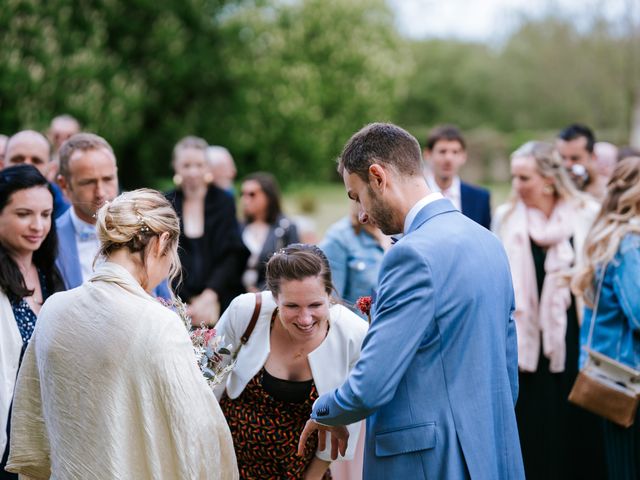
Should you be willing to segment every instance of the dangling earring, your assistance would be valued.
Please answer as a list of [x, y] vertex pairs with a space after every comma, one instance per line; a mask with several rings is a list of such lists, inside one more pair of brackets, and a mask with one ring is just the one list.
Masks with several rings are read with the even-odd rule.
[[544, 194], [548, 195], [552, 195], [555, 193], [555, 189], [554, 188], [551, 184], [547, 184], [543, 189]]
[[179, 174], [175, 174], [172, 179], [174, 184], [179, 187], [182, 183], [183, 179], [181, 175]]
[[206, 184], [211, 184], [213, 181], [213, 174], [209, 172], [206, 172], [203, 178]]

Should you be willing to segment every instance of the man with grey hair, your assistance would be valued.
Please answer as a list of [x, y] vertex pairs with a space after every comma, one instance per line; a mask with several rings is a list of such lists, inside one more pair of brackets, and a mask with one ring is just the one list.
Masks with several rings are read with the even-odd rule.
[[233, 196], [234, 193], [233, 182], [237, 174], [235, 163], [228, 149], [221, 146], [209, 146], [206, 151], [206, 157], [210, 172], [213, 176], [213, 184]]
[[[29, 164], [35, 167], [48, 179], [52, 164], [52, 148], [46, 137], [37, 131], [31, 130], [24, 130], [15, 134], [8, 139], [4, 151], [4, 156], [1, 167], [2, 168], [23, 163]], [[54, 196], [54, 218], [58, 218], [61, 215], [69, 208], [69, 204], [65, 199], [59, 187], [50, 180], [50, 184], [52, 188]]]

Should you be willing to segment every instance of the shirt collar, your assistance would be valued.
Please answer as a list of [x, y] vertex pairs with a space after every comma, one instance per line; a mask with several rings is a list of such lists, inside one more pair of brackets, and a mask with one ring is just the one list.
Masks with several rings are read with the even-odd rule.
[[431, 193], [420, 200], [412, 207], [405, 218], [404, 227], [404, 234], [406, 234], [418, 213], [423, 208], [428, 204], [440, 199], [444, 198], [442, 194], [436, 191]]
[[78, 217], [73, 206], [70, 209], [70, 215], [73, 226], [77, 236], [82, 240], [96, 238], [96, 230], [95, 226], [83, 220]]
[[[437, 183], [434, 176], [432, 172], [429, 171], [426, 176], [427, 183], [430, 189], [434, 192], [441, 192], [442, 190]], [[451, 185], [447, 190], [457, 195], [459, 195], [461, 184], [460, 177], [456, 175], [453, 179]]]

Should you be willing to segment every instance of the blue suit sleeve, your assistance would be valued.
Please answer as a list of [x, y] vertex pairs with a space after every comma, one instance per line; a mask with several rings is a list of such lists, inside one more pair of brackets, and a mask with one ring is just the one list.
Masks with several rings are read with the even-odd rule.
[[319, 398], [313, 409], [312, 418], [326, 425], [345, 425], [361, 420], [392, 400], [400, 383], [413, 359], [435, 314], [435, 294], [429, 266], [421, 254], [409, 246], [399, 243], [387, 253], [381, 268], [377, 301], [373, 308], [373, 320], [364, 341], [360, 359], [343, 385], [336, 391], [328, 393]]

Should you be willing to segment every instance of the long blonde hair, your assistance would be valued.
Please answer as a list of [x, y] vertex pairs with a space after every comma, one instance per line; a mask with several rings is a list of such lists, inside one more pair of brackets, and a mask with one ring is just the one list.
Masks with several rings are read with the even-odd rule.
[[160, 192], [150, 189], [144, 188], [121, 194], [112, 201], [101, 207], [97, 214], [96, 231], [101, 244], [97, 257], [108, 258], [114, 251], [126, 248], [131, 254], [140, 254], [140, 266], [144, 269], [146, 265], [147, 248], [151, 240], [165, 233], [169, 233], [169, 241], [163, 253], [171, 256], [171, 265], [169, 273], [170, 282], [180, 275], [181, 267], [177, 249], [180, 232], [180, 224], [177, 214], [166, 198]]
[[582, 296], [589, 306], [593, 306], [594, 288], [594, 278], [597, 267], [605, 265], [615, 256], [622, 238], [628, 233], [633, 232], [640, 233], [640, 222], [631, 220], [640, 218], [640, 157], [628, 157], [617, 164], [607, 185], [607, 192], [600, 211], [585, 241], [583, 268], [572, 280], [572, 290], [576, 296]]

